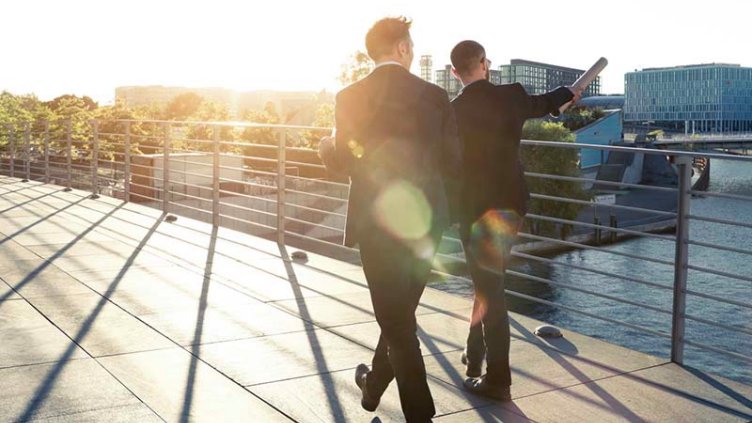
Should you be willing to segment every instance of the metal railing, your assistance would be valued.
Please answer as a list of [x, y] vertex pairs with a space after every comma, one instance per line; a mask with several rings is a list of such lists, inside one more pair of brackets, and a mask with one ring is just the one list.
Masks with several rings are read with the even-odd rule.
[[[288, 144], [315, 144], [318, 137], [329, 134], [330, 128], [257, 124], [242, 122], [190, 122], [118, 120], [71, 123], [67, 121], [25, 123], [0, 126], [0, 174], [90, 191], [92, 200], [102, 194], [140, 203], [171, 213], [275, 239], [282, 245], [294, 239], [332, 248], [342, 248], [348, 189], [346, 181], [333, 179], [318, 160], [315, 150], [292, 147]], [[576, 292], [605, 301], [653, 312], [670, 322], [671, 331], [657, 329], [510, 289], [508, 295], [670, 341], [672, 362], [683, 363], [687, 346], [751, 363], [749, 350], [733, 351], [686, 338], [687, 321], [751, 337], [750, 327], [728, 324], [686, 312], [688, 298], [697, 298], [752, 311], [750, 302], [687, 288], [689, 272], [699, 272], [745, 283], [752, 282], [752, 277], [690, 261], [690, 245], [735, 254], [752, 255], [752, 250], [735, 245], [719, 245], [689, 237], [692, 221], [752, 229], [752, 222], [698, 215], [690, 212], [690, 199], [695, 195], [752, 203], [752, 196], [718, 192], [697, 192], [692, 189], [692, 158], [752, 162], [752, 157], [707, 152], [690, 152], [555, 142], [523, 141], [523, 148], [536, 147], [597, 150], [669, 157], [676, 171], [676, 185], [650, 185], [535, 172], [525, 174], [531, 181], [538, 179], [564, 184], [597, 185], [621, 192], [652, 192], [677, 199], [671, 209], [619, 204], [595, 204], [585, 199], [563, 197], [557, 192], [532, 192], [532, 198], [554, 204], [572, 204], [593, 211], [594, 221], [529, 213], [512, 256], [520, 260], [600, 276], [604, 285], [619, 281], [663, 293], [671, 292], [671, 304], [668, 308], [509, 268], [507, 275], [534, 283]], [[586, 250], [620, 259], [663, 267], [672, 277], [662, 283], [636, 274], [624, 275], [613, 271], [560, 260], [536, 252], [549, 248]], [[674, 258], [650, 256], [601, 246], [604, 233], [612, 237], [646, 237], [665, 244]], [[597, 210], [621, 211], [649, 216], [633, 225], [601, 224]], [[445, 235], [443, 248], [436, 260], [446, 264], [465, 263], [457, 236]], [[563, 230], [545, 233], [535, 230], [539, 222]], [[665, 233], [666, 228], [676, 228], [671, 235]], [[563, 234], [566, 227], [572, 228], [570, 235]], [[651, 232], [662, 227], [664, 234]]]

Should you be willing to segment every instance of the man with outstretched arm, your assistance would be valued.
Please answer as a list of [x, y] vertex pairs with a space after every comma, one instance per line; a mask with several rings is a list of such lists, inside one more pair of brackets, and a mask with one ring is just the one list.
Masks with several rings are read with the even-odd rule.
[[[452, 102], [463, 147], [464, 171], [459, 198], [460, 233], [469, 271], [473, 281], [475, 295], [470, 329], [466, 347], [461, 358], [466, 367], [465, 388], [478, 394], [504, 401], [511, 400], [511, 379], [509, 361], [510, 331], [504, 291], [504, 274], [512, 246], [527, 210], [528, 197], [519, 150], [523, 125], [527, 119], [542, 117], [550, 113], [558, 113], [559, 108], [570, 101], [577, 101], [581, 93], [576, 88], [562, 87], [542, 95], [529, 95], [519, 83], [497, 86], [489, 82], [490, 63], [481, 44], [468, 40], [457, 44], [451, 52], [452, 72], [463, 84], [463, 89]], [[484, 357], [487, 364], [487, 373], [481, 377]]]

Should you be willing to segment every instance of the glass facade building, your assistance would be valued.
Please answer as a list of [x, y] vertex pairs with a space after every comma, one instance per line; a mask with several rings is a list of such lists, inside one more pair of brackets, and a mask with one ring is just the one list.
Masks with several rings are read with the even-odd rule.
[[[521, 83], [529, 94], [543, 94], [562, 86], [571, 85], [586, 71], [577, 69], [518, 59], [514, 59], [507, 65], [500, 66], [501, 75], [500, 80], [500, 84]], [[600, 95], [600, 77], [597, 77], [595, 81], [589, 85], [583, 94], [583, 97]]]
[[752, 132], [752, 68], [744, 68], [738, 65], [716, 63], [662, 68], [653, 68], [627, 73], [625, 77], [625, 122], [648, 122], [671, 129], [675, 129], [687, 132]]

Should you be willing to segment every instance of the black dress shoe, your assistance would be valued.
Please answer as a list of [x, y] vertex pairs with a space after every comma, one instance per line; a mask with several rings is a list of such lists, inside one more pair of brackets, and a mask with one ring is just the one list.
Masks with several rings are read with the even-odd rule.
[[361, 405], [363, 409], [371, 412], [375, 411], [379, 404], [381, 398], [373, 398], [368, 394], [366, 381], [369, 370], [368, 366], [364, 364], [360, 364], [356, 367], [355, 376], [355, 383], [360, 389], [362, 393]]
[[511, 391], [509, 385], [501, 385], [490, 383], [487, 380], [485, 376], [476, 379], [472, 378], [466, 379], [463, 385], [469, 391], [475, 394], [501, 401], [511, 401]]
[[461, 357], [461, 361], [466, 367], [466, 376], [473, 378], [477, 378], [481, 376], [482, 372], [482, 360], [479, 362], [471, 362], [468, 358], [466, 351], [463, 351]]

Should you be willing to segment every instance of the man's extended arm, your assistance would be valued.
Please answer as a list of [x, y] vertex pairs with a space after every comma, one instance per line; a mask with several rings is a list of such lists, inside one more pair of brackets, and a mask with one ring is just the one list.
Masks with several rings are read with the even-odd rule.
[[579, 100], [581, 93], [575, 92], [573, 88], [567, 87], [560, 87], [547, 93], [540, 95], [528, 95], [522, 86], [517, 83], [520, 94], [524, 99], [523, 104], [524, 118], [540, 118], [552, 113], [557, 114], [560, 107], [565, 104], [571, 101], [575, 101]]
[[449, 203], [450, 215], [450, 221], [454, 223], [459, 221], [459, 213], [463, 176], [463, 168], [464, 164], [463, 155], [463, 148], [461, 140], [459, 136], [454, 109], [449, 102], [448, 98], [443, 92], [439, 93], [442, 100], [442, 135], [441, 158], [441, 170]]

